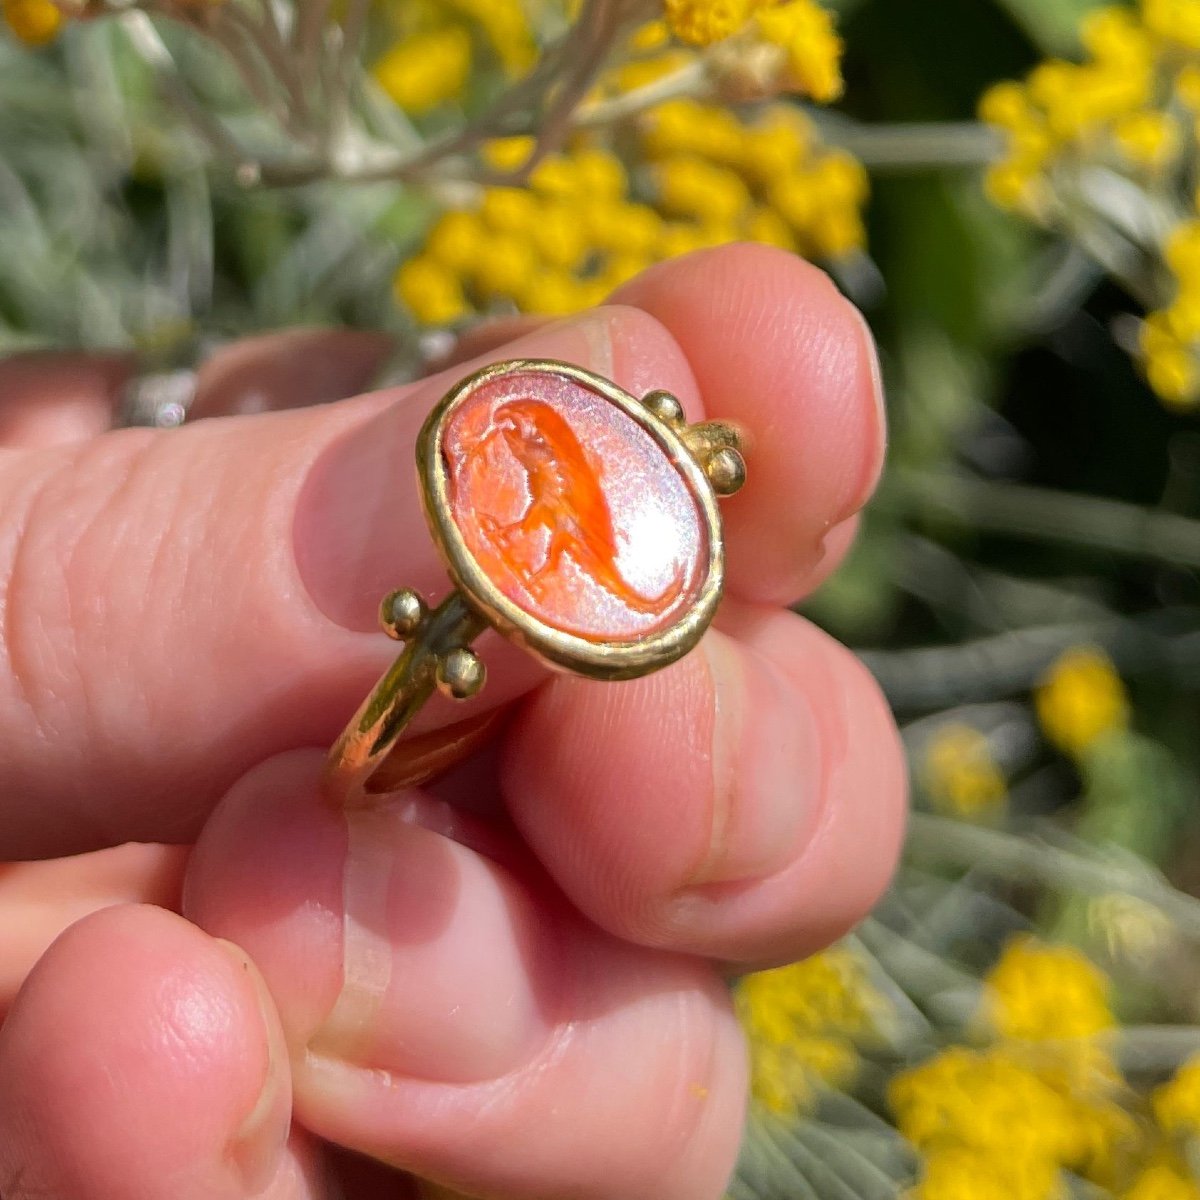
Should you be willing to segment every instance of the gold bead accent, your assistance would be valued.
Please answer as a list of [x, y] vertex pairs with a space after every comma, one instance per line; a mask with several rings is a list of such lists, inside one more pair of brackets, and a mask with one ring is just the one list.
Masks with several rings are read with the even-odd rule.
[[731, 447], [726, 447], [717, 451], [705, 464], [705, 471], [717, 495], [728, 496], [738, 491], [746, 483], [746, 466], [744, 458], [737, 450]]
[[438, 660], [435, 675], [437, 686], [442, 693], [454, 699], [462, 700], [474, 696], [482, 687], [486, 678], [486, 669], [484, 663], [471, 650], [461, 647], [452, 650]]
[[427, 615], [427, 607], [421, 597], [412, 589], [398, 589], [386, 595], [381, 603], [380, 610], [380, 622], [385, 632], [394, 639], [399, 640], [409, 638], [419, 630]]
[[646, 394], [643, 398], [643, 404], [659, 419], [672, 426], [680, 426], [685, 418], [681, 402], [672, 394], [664, 390], [655, 390]]

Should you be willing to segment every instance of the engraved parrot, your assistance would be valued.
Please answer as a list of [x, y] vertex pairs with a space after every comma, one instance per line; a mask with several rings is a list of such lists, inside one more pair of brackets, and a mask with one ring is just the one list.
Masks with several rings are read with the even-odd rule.
[[501, 437], [526, 476], [530, 501], [518, 521], [502, 526], [492, 518], [484, 524], [490, 539], [503, 546], [545, 528], [549, 535], [544, 561], [532, 571], [528, 584], [534, 588], [545, 571], [557, 571], [564, 555], [570, 555], [577, 565], [606, 590], [636, 612], [650, 615], [664, 612], [681, 593], [684, 583], [683, 567], [677, 563], [674, 578], [659, 595], [650, 598], [635, 591], [621, 575], [616, 562], [619, 548], [606, 497], [600, 485], [600, 468], [584, 448], [566, 420], [551, 405], [532, 399], [509, 401], [498, 406], [478, 444], [481, 450], [494, 438]]

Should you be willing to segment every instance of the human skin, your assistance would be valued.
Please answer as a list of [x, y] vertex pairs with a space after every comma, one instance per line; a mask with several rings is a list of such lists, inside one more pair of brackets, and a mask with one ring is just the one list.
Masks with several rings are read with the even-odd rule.
[[[203, 372], [197, 414], [284, 410], [197, 420], [178, 430], [102, 433], [126, 364], [84, 356], [0, 362], [0, 860], [0, 1051], [0, 1194], [7, 1200], [285, 1200], [455, 1194], [509, 1200], [717, 1200], [734, 1162], [745, 1103], [745, 1057], [728, 998], [728, 975], [809, 955], [853, 926], [887, 885], [902, 835], [905, 774], [896, 732], [876, 685], [851, 654], [786, 607], [815, 588], [842, 558], [881, 469], [886, 437], [877, 366], [866, 325], [817, 269], [773, 249], [734, 245], [655, 267], [622, 289], [608, 306], [555, 325], [519, 322], [473, 332], [441, 373], [411, 386], [358, 396], [385, 349], [365, 335], [300, 332], [231, 347]], [[396, 650], [373, 626], [379, 596], [400, 584], [437, 594], [445, 578], [417, 506], [411, 443], [427, 411], [452, 381], [479, 362], [519, 356], [562, 358], [607, 375], [633, 393], [671, 389], [690, 415], [733, 419], [750, 433], [748, 486], [722, 505], [729, 561], [727, 600], [697, 651], [653, 676], [616, 685], [554, 675], [490, 634], [478, 642], [489, 683], [467, 707], [438, 699], [420, 719], [426, 735], [491, 710], [505, 713], [491, 744], [432, 786], [395, 795], [368, 812], [335, 812], [317, 793], [323, 752]]]

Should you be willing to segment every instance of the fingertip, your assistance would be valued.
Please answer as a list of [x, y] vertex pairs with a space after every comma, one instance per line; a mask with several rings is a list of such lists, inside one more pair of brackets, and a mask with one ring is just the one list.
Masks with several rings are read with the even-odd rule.
[[0, 1034], [0, 1066], [6, 1085], [0, 1093], [0, 1175], [22, 1179], [32, 1194], [60, 1195], [87, 1200], [130, 1194], [131, 1180], [140, 1194], [239, 1199], [266, 1186], [282, 1163], [290, 1114], [290, 1081], [277, 1023], [248, 962], [174, 914], [144, 904], [109, 908], [78, 921], [58, 938], [26, 981]]
[[657, 265], [623, 287], [613, 296], [616, 302], [646, 309], [676, 338], [691, 366], [708, 415], [736, 421], [749, 432], [748, 486], [722, 506], [728, 546], [730, 591], [745, 600], [787, 604], [811, 587], [820, 566], [826, 534], [862, 509], [878, 481], [886, 446], [886, 422], [878, 361], [867, 323], [824, 272], [796, 256], [773, 247], [743, 243], [718, 247]]

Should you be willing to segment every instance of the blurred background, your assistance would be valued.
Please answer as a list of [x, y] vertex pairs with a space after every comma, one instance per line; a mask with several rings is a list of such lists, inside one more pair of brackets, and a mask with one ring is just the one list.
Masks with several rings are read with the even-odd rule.
[[[1200, 1200], [1200, 432], [1200, 217], [1200, 0], [1097, 6], [1084, 0], [592, 0], [62, 0], [0, 0], [0, 353], [82, 347], [133, 350], [147, 372], [188, 369], [221, 340], [303, 322], [388, 330], [399, 346], [393, 377], [414, 374], [472, 320], [519, 311], [556, 315], [587, 306], [653, 261], [742, 237], [774, 243], [819, 262], [866, 312], [880, 342], [894, 434], [888, 472], [849, 563], [804, 610], [863, 655], [893, 704], [910, 753], [914, 809], [905, 864], [892, 891], [857, 934], [806, 963], [746, 979], [737, 989], [756, 1068], [751, 1124], [732, 1197], [1029, 1200], [1063, 1197]], [[168, 403], [147, 417], [166, 424], [182, 415]]]

